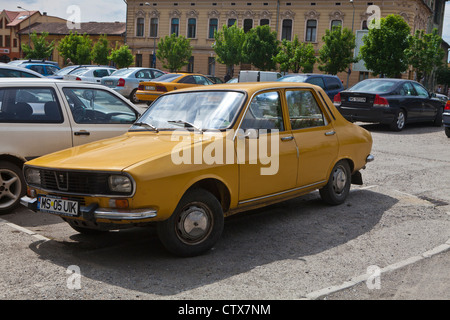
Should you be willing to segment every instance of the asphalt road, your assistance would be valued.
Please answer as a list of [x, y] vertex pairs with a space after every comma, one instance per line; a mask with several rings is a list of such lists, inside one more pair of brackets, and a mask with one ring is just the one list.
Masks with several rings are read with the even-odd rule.
[[448, 191], [450, 148], [450, 140], [445, 135], [443, 129], [421, 124], [407, 126], [402, 132], [394, 133], [379, 125], [363, 125], [372, 133], [374, 140], [373, 152], [375, 159], [363, 172], [364, 186], [354, 187], [346, 203], [337, 207], [330, 207], [321, 202], [318, 192], [279, 204], [231, 217], [226, 222], [223, 236], [213, 250], [200, 257], [180, 259], [167, 253], [159, 242], [153, 229], [132, 229], [93, 237], [78, 234], [59, 218], [50, 215], [34, 213], [22, 207], [0, 218], [0, 300], [39, 300], [44, 299], [95, 300], [266, 300], [343, 299], [359, 300], [450, 299], [450, 195]]

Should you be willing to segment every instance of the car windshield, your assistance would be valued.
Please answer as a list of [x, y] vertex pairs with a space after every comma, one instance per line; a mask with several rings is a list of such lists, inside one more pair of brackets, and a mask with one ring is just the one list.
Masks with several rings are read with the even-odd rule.
[[135, 71], [135, 69], [120, 69], [115, 71], [110, 75], [113, 76], [124, 76], [129, 74]]
[[245, 94], [241, 92], [231, 91], [199, 91], [195, 92], [187, 92], [164, 95], [157, 99], [130, 130], [149, 130], [143, 124], [159, 129], [168, 129], [170, 130], [184, 128], [195, 128], [203, 130], [218, 130], [228, 128], [234, 121], [245, 98]]
[[286, 82], [304, 82], [307, 80], [307, 76], [305, 75], [287, 75], [278, 79], [277, 81]]
[[355, 92], [378, 93], [385, 93], [390, 91], [396, 86], [397, 82], [395, 81], [385, 80], [381, 80], [369, 79], [360, 82], [356, 84], [347, 91]]
[[70, 67], [66, 67], [57, 71], [54, 75], [62, 76], [68, 74], [72, 72], [76, 67], [72, 67], [72, 66]]
[[81, 75], [87, 72], [90, 69], [85, 68], [82, 68], [78, 69], [70, 73], [72, 75]]

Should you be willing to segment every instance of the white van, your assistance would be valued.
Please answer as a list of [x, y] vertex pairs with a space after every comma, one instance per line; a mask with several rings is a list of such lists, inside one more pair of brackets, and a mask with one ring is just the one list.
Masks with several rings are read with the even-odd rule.
[[240, 71], [238, 82], [258, 82], [271, 81], [275, 81], [282, 76], [282, 74], [277, 72], [261, 71], [256, 71], [242, 70], [244, 71]]

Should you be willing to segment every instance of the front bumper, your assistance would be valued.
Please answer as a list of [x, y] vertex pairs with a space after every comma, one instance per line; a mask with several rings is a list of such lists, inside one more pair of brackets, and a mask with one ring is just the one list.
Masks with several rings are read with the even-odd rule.
[[[108, 220], [112, 221], [129, 222], [136, 222], [153, 218], [157, 217], [157, 211], [153, 209], [125, 209], [103, 208], [99, 208], [97, 204], [95, 203], [86, 206], [80, 206], [80, 216], [75, 218], [81, 218], [87, 221]], [[24, 206], [36, 212], [38, 212], [37, 204], [38, 200], [37, 198], [32, 198], [27, 196], [21, 197], [20, 203]], [[61, 215], [60, 216], [67, 218], [67, 216]]]

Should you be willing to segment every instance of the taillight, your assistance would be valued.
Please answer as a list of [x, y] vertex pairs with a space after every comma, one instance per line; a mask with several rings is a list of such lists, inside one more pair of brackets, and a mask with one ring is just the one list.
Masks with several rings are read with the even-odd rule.
[[448, 100], [445, 106], [444, 110], [449, 111], [450, 111], [450, 100]]
[[82, 81], [82, 79], [78, 77], [77, 76], [75, 80], [78, 81]]
[[118, 81], [118, 82], [117, 86], [121, 87], [125, 86], [125, 80], [122, 78], [121, 77]]
[[144, 90], [144, 88], [145, 86], [141, 84], [138, 86], [138, 90], [142, 90], [140, 91]]
[[165, 86], [156, 86], [156, 91], [163, 92], [167, 92], [167, 90]]
[[333, 104], [337, 107], [341, 105], [341, 94], [339, 93], [335, 95], [333, 100]]
[[387, 99], [378, 95], [376, 95], [374, 101], [373, 106], [376, 107], [389, 107], [389, 103]]

